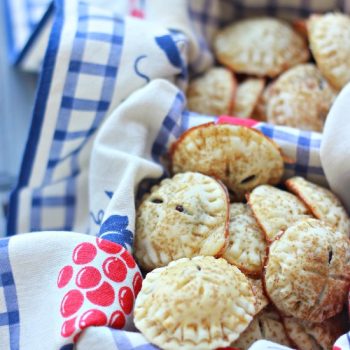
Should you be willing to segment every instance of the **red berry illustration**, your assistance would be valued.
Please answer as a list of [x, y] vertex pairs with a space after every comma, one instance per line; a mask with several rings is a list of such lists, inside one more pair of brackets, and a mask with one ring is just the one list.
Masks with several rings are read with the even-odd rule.
[[80, 332], [81, 333], [77, 333], [73, 338], [73, 343], [77, 343], [77, 342], [80, 337], [82, 333]]
[[134, 301], [133, 294], [130, 288], [125, 286], [125, 287], [120, 288], [118, 297], [119, 299], [119, 303], [122, 309], [126, 314], [130, 314], [133, 308], [133, 303]]
[[107, 321], [107, 317], [106, 317], [105, 313], [97, 309], [92, 309], [87, 311], [80, 317], [79, 324], [80, 329], [82, 329], [86, 328], [90, 326], [102, 326], [106, 325]]
[[126, 322], [124, 314], [119, 310], [113, 312], [111, 316], [109, 321], [109, 325], [113, 328], [118, 329], [120, 329], [124, 327]]
[[97, 249], [96, 248], [93, 244], [84, 242], [86, 243], [84, 243], [79, 244], [74, 250], [73, 255], [73, 261], [77, 264], [85, 264], [91, 262], [95, 257], [97, 253]]
[[64, 287], [68, 284], [71, 279], [73, 274], [73, 270], [72, 266], [67, 265], [60, 270], [59, 275], [57, 281], [57, 285], [59, 288], [63, 288]]
[[[136, 270], [137, 266], [131, 254], [120, 245], [97, 237], [92, 243], [88, 242], [77, 243], [72, 255], [73, 263], [79, 266], [67, 265], [60, 270], [57, 281], [57, 285], [61, 290], [63, 297], [60, 308], [62, 319], [61, 336], [66, 338], [73, 337], [73, 342], [77, 341], [83, 329], [92, 326], [103, 326], [107, 325], [113, 328], [120, 329], [125, 327], [132, 312], [135, 299], [142, 287], [142, 274]], [[75, 282], [76, 287], [72, 289], [71, 284]]]
[[76, 317], [73, 318], [68, 320], [67, 320], [64, 322], [61, 328], [61, 335], [64, 337], [68, 337], [72, 335], [76, 329], [75, 325], [76, 319]]
[[69, 292], [65, 294], [61, 303], [61, 308], [60, 308], [62, 316], [64, 317], [68, 317], [72, 315], [78, 311], [82, 305], [84, 301], [84, 298], [82, 293], [78, 290], [70, 290]]
[[103, 270], [106, 276], [110, 279], [115, 282], [121, 282], [125, 280], [126, 278], [127, 273], [127, 269], [124, 262], [118, 258], [110, 257], [105, 260], [103, 264]]
[[96, 286], [100, 283], [101, 279], [101, 274], [97, 268], [88, 266], [81, 269], [78, 273], [76, 279], [76, 285], [81, 288], [85, 289], [90, 288], [92, 288]]
[[107, 282], [103, 282], [102, 285], [95, 290], [91, 291], [88, 291], [86, 294], [87, 299], [91, 302], [97, 305], [102, 306], [107, 306], [111, 305], [114, 301], [115, 297], [115, 293], [113, 287]]
[[138, 294], [141, 289], [142, 285], [142, 277], [140, 273], [138, 272], [134, 275], [133, 282], [133, 287], [135, 298], [136, 298]]
[[129, 268], [134, 268], [136, 265], [134, 258], [131, 256], [129, 252], [125, 250], [120, 256], [125, 262]]
[[124, 248], [120, 245], [105, 239], [97, 238], [96, 241], [99, 248], [107, 253], [112, 254], [117, 254]]

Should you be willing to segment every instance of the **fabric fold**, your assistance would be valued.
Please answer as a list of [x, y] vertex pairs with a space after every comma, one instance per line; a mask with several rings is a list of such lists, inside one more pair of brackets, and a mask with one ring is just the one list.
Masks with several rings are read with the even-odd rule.
[[350, 133], [350, 84], [348, 83], [343, 89], [337, 97], [327, 117], [323, 133], [320, 153], [322, 165], [329, 184], [331, 188], [339, 197], [342, 200], [348, 211], [350, 211], [350, 145], [349, 141]]
[[[22, 349], [72, 350], [73, 345], [79, 350], [92, 349], [156, 350], [134, 327], [132, 320], [133, 303], [142, 283], [142, 277], [131, 255], [135, 228], [136, 202], [161, 178], [168, 175], [164, 160], [172, 142], [190, 127], [207, 122], [242, 124], [238, 119], [222, 116], [202, 116], [187, 110], [184, 92], [190, 72], [198, 74], [213, 64], [210, 43], [219, 25], [250, 14], [301, 15], [330, 10], [343, 3], [335, 0], [293, 3], [283, 0], [268, 6], [265, 2], [199, 1], [176, 0], [176, 9], [170, 13], [163, 1], [129, 1], [124, 7], [136, 17], [119, 16], [104, 4], [106, 0], [75, 1], [56, 0], [54, 21], [45, 57], [35, 105], [32, 124], [17, 186], [12, 194], [9, 211], [8, 234], [17, 236], [0, 241], [0, 349]], [[329, 184], [350, 209], [349, 172], [348, 123], [347, 118], [350, 90], [349, 84], [336, 100], [328, 118], [323, 135], [244, 119], [243, 124], [257, 129], [277, 143], [291, 162], [285, 163], [285, 176], [300, 175], [320, 184]], [[254, 349], [284, 348], [261, 340], [253, 345]], [[345, 335], [339, 344], [344, 344]]]

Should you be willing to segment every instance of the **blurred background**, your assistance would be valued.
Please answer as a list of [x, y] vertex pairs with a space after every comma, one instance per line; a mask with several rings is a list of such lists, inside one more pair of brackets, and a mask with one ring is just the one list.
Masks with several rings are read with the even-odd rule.
[[5, 229], [4, 208], [6, 199], [10, 190], [14, 185], [19, 169], [22, 155], [26, 140], [31, 119], [31, 113], [33, 105], [37, 78], [37, 74], [23, 72], [10, 65], [7, 55], [6, 25], [3, 1], [1, 1], [0, 6], [0, 201], [1, 205], [0, 216], [0, 236], [4, 235]]

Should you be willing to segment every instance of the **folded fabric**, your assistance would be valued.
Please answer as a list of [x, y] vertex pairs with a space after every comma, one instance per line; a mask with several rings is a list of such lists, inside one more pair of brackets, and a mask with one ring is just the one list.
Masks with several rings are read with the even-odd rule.
[[320, 151], [321, 161], [328, 181], [331, 188], [342, 200], [348, 211], [350, 211], [350, 161], [349, 163], [350, 155], [349, 139], [350, 131], [350, 118], [348, 117], [350, 108], [350, 84], [347, 84], [340, 93], [331, 109], [327, 118], [324, 130], [321, 149]]
[[0, 341], [1, 349], [67, 349], [78, 340], [82, 330], [92, 326], [108, 326], [116, 328], [134, 329], [132, 318], [132, 312], [134, 301], [141, 287], [142, 277], [132, 256], [121, 246], [109, 241], [82, 234], [62, 232], [49, 232], [33, 233], [0, 240]]
[[[42, 69], [32, 124], [17, 186], [12, 194], [9, 209], [8, 234], [17, 236], [0, 241], [0, 349], [70, 349], [75, 341], [77, 349], [157, 349], [132, 327], [132, 304], [141, 285], [141, 276], [135, 263], [127, 251], [132, 252], [135, 223], [135, 201], [167, 172], [162, 161], [171, 143], [188, 128], [205, 122], [226, 123], [243, 123], [235, 118], [202, 116], [188, 111], [183, 90], [187, 85], [188, 68], [197, 73], [206, 70], [213, 62], [210, 47], [210, 40], [219, 26], [246, 13], [297, 16], [336, 8], [339, 1], [304, 2], [292, 5], [289, 1], [274, 2], [275, 6], [267, 6], [267, 2], [252, 1], [244, 5], [237, 2], [190, 1], [178, 0], [172, 2], [174, 11], [167, 11], [165, 2], [160, 0], [145, 1], [142, 6], [131, 0], [128, 11], [144, 18], [124, 17], [101, 5], [103, 1], [80, 2], [57, 0], [55, 4], [54, 18]], [[258, 129], [277, 142], [290, 162], [285, 164], [285, 176], [301, 175], [323, 185], [327, 184], [326, 172], [330, 185], [339, 190], [347, 183], [346, 173], [338, 170], [347, 160], [346, 142], [333, 147], [334, 132], [344, 127], [344, 136], [350, 125], [344, 122], [347, 87], [336, 101], [327, 122], [324, 141], [321, 134], [244, 120], [245, 124]], [[253, 345], [254, 349], [283, 348], [262, 340]], [[344, 191], [344, 202], [350, 198]], [[330, 155], [336, 163], [328, 163]]]

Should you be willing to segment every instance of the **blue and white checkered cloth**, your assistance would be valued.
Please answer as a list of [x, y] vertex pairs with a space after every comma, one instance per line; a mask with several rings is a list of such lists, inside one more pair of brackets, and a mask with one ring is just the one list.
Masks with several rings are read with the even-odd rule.
[[6, 345], [6, 337], [13, 348], [10, 349], [19, 349], [19, 332], [20, 328], [19, 323], [19, 310], [15, 283], [9, 257], [8, 247], [9, 239], [0, 239], [0, 262], [1, 260], [0, 269], [0, 299], [3, 303], [0, 303], [0, 344]]
[[50, 0], [5, 0], [4, 2], [6, 18], [9, 56], [13, 62], [18, 62], [23, 55], [22, 52], [27, 50], [33, 39], [43, 27], [46, 22], [46, 19], [52, 11], [53, 7]]
[[[135, 200], [153, 184], [166, 174], [164, 159], [171, 143], [190, 127], [210, 121], [218, 121], [217, 117], [198, 115], [187, 110], [185, 96], [181, 90], [186, 86], [188, 75], [202, 72], [212, 64], [211, 41], [217, 29], [233, 19], [260, 14], [265, 14], [285, 17], [306, 16], [315, 11], [322, 12], [334, 9], [344, 10], [344, 2], [333, 0], [309, 1], [254, 0], [244, 1], [213, 1], [207, 0], [189, 1], [188, 7], [173, 13], [165, 12], [166, 2], [148, 0], [122, 1], [115, 7], [105, 0], [85, 1], [58, 0], [50, 5], [48, 1], [7, 0], [10, 27], [11, 53], [15, 61], [20, 57], [31, 68], [41, 61], [38, 57], [31, 63], [36, 41], [28, 39], [52, 25], [43, 62], [31, 128], [17, 185], [10, 198], [7, 235], [16, 237], [0, 241], [0, 349], [30, 349], [31, 341], [36, 342], [40, 332], [33, 331], [32, 340], [23, 338], [22, 321], [32, 302], [22, 294], [22, 286], [32, 279], [34, 287], [47, 276], [36, 276], [36, 266], [46, 263], [48, 274], [58, 273], [56, 260], [47, 255], [44, 244], [25, 267], [16, 259], [22, 238], [16, 234], [25, 232], [46, 231], [44, 235], [55, 237], [58, 246], [60, 231], [71, 231], [104, 237], [131, 249], [135, 218]], [[286, 176], [301, 175], [321, 184], [327, 184], [320, 159], [321, 134], [259, 123], [254, 126], [278, 143], [287, 157], [296, 161], [285, 164]], [[50, 341], [61, 344], [61, 349], [71, 349], [73, 341], [77, 342], [77, 349], [98, 349], [102, 343], [105, 349], [139, 350], [157, 349], [138, 333], [114, 330], [106, 327], [89, 327], [80, 338], [61, 339], [55, 325], [47, 336], [47, 348], [51, 350]], [[30, 294], [39, 310], [33, 310], [33, 324], [40, 324], [44, 311], [40, 309], [40, 299], [44, 293], [50, 296], [53, 306], [60, 295], [53, 284], [44, 289]], [[52, 310], [52, 323], [59, 322], [59, 308]], [[120, 16], [121, 8], [142, 18]], [[27, 249], [39, 249], [39, 240], [35, 247], [26, 242]], [[24, 10], [30, 2], [33, 12]], [[63, 253], [61, 265], [68, 264]]]

